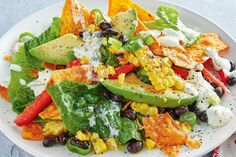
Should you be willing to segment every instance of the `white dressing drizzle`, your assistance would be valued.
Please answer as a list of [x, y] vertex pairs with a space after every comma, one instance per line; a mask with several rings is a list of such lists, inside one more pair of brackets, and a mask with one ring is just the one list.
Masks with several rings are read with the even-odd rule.
[[12, 70], [16, 72], [21, 72], [22, 71], [22, 67], [16, 64], [10, 64], [10, 70]]
[[50, 79], [52, 70], [46, 69], [42, 71], [40, 71], [38, 75], [39, 75], [37, 79], [34, 80], [27, 85], [27, 87], [31, 88], [34, 92], [35, 96], [38, 96], [45, 90], [47, 83], [49, 80]]

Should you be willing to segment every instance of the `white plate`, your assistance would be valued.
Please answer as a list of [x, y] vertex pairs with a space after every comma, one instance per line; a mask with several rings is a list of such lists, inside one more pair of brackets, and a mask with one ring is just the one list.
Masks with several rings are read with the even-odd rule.
[[[71, 157], [77, 157], [77, 154], [73, 154], [66, 150], [66, 148], [62, 146], [56, 146], [49, 148], [43, 147], [41, 142], [22, 140], [20, 132], [20, 128], [16, 126], [13, 122], [16, 114], [11, 111], [11, 105], [7, 103], [0, 99], [1, 106], [0, 104], [0, 129], [10, 140], [29, 153], [37, 157], [53, 157], [51, 156], [62, 157], [68, 156]], [[195, 129], [195, 137], [201, 138], [203, 141], [201, 148], [192, 150], [188, 149], [183, 146], [179, 155], [180, 156], [201, 156], [207, 153], [225, 141], [232, 133], [236, 131], [236, 107], [234, 103], [236, 102], [236, 88], [231, 89], [231, 94], [224, 97], [221, 104], [227, 106], [233, 110], [234, 116], [233, 120], [225, 126], [220, 128], [214, 129], [210, 128], [205, 125], [197, 126]], [[17, 40], [18, 36], [23, 32], [31, 32], [35, 34], [39, 34], [49, 26], [53, 16], [60, 16], [63, 3], [59, 3], [39, 11], [21, 21], [6, 33], [0, 40], [0, 51], [2, 56], [11, 52], [11, 48], [13, 43]], [[175, 6], [179, 10], [181, 14], [181, 19], [186, 25], [194, 28], [202, 32], [213, 32], [219, 34], [220, 36], [230, 47], [229, 53], [224, 57], [232, 59], [236, 62], [236, 53], [233, 51], [236, 51], [236, 45], [232, 38], [215, 24], [207, 19], [181, 7]], [[107, 10], [107, 0], [92, 0], [94, 1], [80, 0], [90, 9], [97, 8], [101, 8], [105, 13]], [[152, 12], [155, 13], [157, 7], [162, 3], [155, 0], [146, 0], [145, 2], [141, 0], [134, 0], [138, 3]], [[9, 75], [9, 64], [0, 57], [0, 78], [3, 78]], [[157, 150], [149, 151], [144, 150], [134, 156], [140, 157], [163, 156], [163, 153]], [[124, 151], [112, 152], [110, 151], [100, 156], [108, 157], [112, 156], [116, 157], [121, 156], [128, 156], [132, 155]], [[96, 155], [90, 155], [93, 156], [98, 156]]]

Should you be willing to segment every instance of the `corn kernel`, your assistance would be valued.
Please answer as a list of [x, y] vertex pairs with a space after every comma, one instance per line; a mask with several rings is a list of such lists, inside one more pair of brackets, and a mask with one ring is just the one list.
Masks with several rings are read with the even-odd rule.
[[102, 44], [105, 46], [107, 46], [107, 42], [108, 43], [106, 38], [104, 36], [102, 39]]
[[61, 121], [49, 121], [51, 122], [47, 122], [43, 130], [43, 134], [46, 136], [51, 135], [53, 135], [57, 136], [64, 132], [68, 131], [67, 130], [65, 127], [64, 123]]
[[169, 68], [164, 66], [164, 68], [163, 66], [161, 70], [165, 76], [166, 75], [169, 73]]
[[184, 132], [189, 133], [192, 129], [192, 128], [187, 122], [183, 122], [179, 124], [180, 127]]
[[166, 87], [162, 84], [159, 84], [155, 86], [155, 89], [159, 91], [166, 89], [164, 88]]
[[162, 82], [165, 87], [169, 87], [170, 84], [169, 83], [168, 79], [165, 79], [165, 77], [162, 81]]
[[111, 137], [106, 140], [106, 144], [108, 148], [108, 149], [113, 150], [118, 150], [118, 146], [116, 141], [114, 137]]
[[96, 133], [92, 133], [91, 137], [90, 135], [90, 140], [92, 144], [96, 154], [100, 154], [106, 151], [107, 151], [107, 147], [105, 143], [102, 139], [100, 139], [98, 134]]
[[184, 84], [182, 80], [178, 79], [176, 80], [175, 81], [175, 88], [178, 90], [183, 90], [184, 88]]
[[151, 106], [147, 105], [149, 104], [144, 103], [140, 103], [132, 102], [131, 104], [131, 108], [135, 111], [141, 114], [146, 116], [147, 115], [153, 116], [158, 114], [158, 110], [157, 107]]
[[77, 131], [77, 132], [75, 137], [80, 140], [83, 141], [88, 141], [90, 138], [90, 133], [88, 132], [83, 132], [81, 130]]
[[90, 26], [89, 24], [87, 31], [91, 33], [95, 32], [96, 28], [97, 27], [93, 24], [91, 24]]
[[86, 56], [82, 56], [81, 59], [81, 64], [89, 64], [90, 63], [90, 59]]
[[146, 142], [145, 142], [147, 149], [151, 150], [152, 149], [154, 148], [156, 143], [150, 139], [146, 139]]
[[125, 78], [125, 74], [120, 74], [118, 77], [119, 84], [123, 86]]

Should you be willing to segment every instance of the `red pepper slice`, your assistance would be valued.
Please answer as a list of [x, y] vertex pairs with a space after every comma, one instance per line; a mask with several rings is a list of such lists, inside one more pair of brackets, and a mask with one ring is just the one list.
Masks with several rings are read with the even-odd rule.
[[37, 97], [35, 101], [25, 108], [25, 109], [22, 113], [18, 115], [14, 121], [18, 126], [22, 126], [27, 124], [31, 122], [44, 108], [44, 107], [52, 102], [52, 98], [51, 97], [47, 92], [48, 91], [43, 91], [42, 94]]
[[67, 65], [68, 68], [71, 68], [76, 66], [80, 66], [81, 64], [81, 63], [80, 59], [77, 59], [70, 61]]
[[218, 86], [222, 88], [224, 91], [229, 93], [229, 91], [223, 82], [222, 82], [217, 78], [210, 72], [206, 69], [204, 67], [202, 71], [202, 72], [205, 78], [206, 77], [208, 79], [210, 79], [208, 80], [214, 83]]
[[223, 70], [219, 70], [218, 73], [220, 77], [222, 82], [226, 85], [229, 78], [228, 77], [224, 72]]
[[187, 77], [189, 73], [189, 71], [185, 69], [179, 67], [173, 66], [172, 67], [173, 71], [178, 75], [182, 77], [180, 78], [187, 79]]
[[111, 75], [110, 79], [117, 79], [119, 75], [124, 73], [125, 74], [129, 73], [131, 71], [135, 68], [135, 66], [130, 64], [125, 64], [118, 66], [115, 70], [116, 73], [112, 76]]

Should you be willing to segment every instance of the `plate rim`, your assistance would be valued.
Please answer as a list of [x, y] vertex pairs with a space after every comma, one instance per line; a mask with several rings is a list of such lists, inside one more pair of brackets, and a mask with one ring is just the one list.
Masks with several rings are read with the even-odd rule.
[[[8, 136], [7, 130], [3, 127], [2, 123], [0, 123], [0, 130], [11, 142], [19, 147], [26, 152], [34, 156], [39, 157], [45, 156], [45, 154], [38, 151], [29, 145], [25, 144], [24, 140], [16, 140], [16, 142], [13, 136], [12, 138], [9, 134]], [[230, 33], [207, 17], [204, 17], [204, 16], [181, 5], [177, 4], [175, 3], [177, 2], [166, 2], [162, 0], [154, 0], [167, 5], [171, 5], [182, 9], [198, 16], [202, 18], [207, 21], [207, 22], [212, 24], [216, 27], [227, 36], [236, 44], [236, 40]], [[29, 19], [39, 13], [50, 9], [51, 8], [58, 7], [65, 3], [64, 2], [65, 1], [59, 2], [50, 5], [32, 13], [33, 14], [28, 15], [24, 17], [18, 22], [12, 26], [2, 35], [0, 39], [0, 44], [4, 38], [13, 30], [21, 25], [25, 20]], [[201, 152], [198, 155], [202, 156], [208, 153], [218, 146], [225, 142], [225, 140], [222, 140], [217, 142], [215, 143], [217, 144], [209, 146], [209, 149], [205, 149]], [[234, 129], [231, 129], [226, 137], [227, 137], [227, 139], [236, 131], [236, 127], [235, 125]]]

